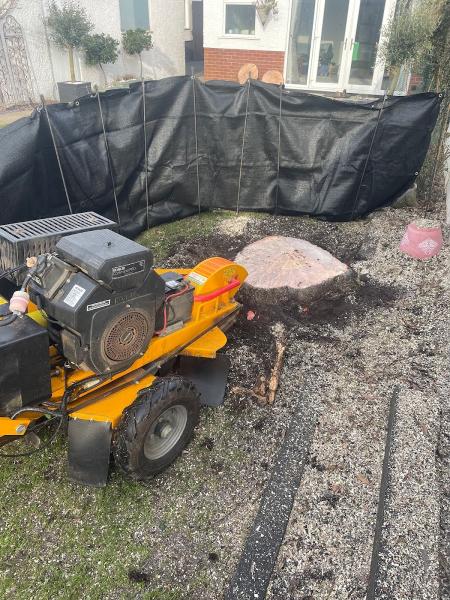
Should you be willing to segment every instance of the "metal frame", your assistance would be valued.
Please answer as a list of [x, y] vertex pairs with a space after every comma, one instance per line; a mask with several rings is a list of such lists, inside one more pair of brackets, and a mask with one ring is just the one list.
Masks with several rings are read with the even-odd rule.
[[[257, 39], [256, 32], [257, 18], [256, 5], [255, 0], [224, 0], [223, 5], [223, 10], [222, 33], [222, 37], [227, 38], [247, 39], [252, 40]], [[230, 34], [226, 33], [226, 11], [228, 5], [236, 5], [255, 6], [255, 34]]]
[[15, 17], [11, 15], [7, 15], [4, 19], [0, 20], [0, 103], [5, 104], [31, 102], [34, 97], [34, 92], [31, 71], [26, 48], [22, 27]]

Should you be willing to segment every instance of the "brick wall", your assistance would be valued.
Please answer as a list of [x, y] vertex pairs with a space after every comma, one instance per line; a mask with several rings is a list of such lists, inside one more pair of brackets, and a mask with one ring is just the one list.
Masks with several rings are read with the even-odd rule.
[[237, 75], [241, 66], [246, 63], [252, 63], [257, 65], [259, 72], [259, 79], [261, 79], [265, 72], [269, 70], [274, 69], [283, 73], [284, 67], [284, 52], [280, 51], [261, 51], [230, 49], [204, 48], [204, 76], [206, 80], [211, 79], [220, 79], [237, 81]]
[[422, 89], [423, 79], [421, 75], [413, 73], [411, 76], [407, 93], [409, 94], [416, 93], [422, 91]]

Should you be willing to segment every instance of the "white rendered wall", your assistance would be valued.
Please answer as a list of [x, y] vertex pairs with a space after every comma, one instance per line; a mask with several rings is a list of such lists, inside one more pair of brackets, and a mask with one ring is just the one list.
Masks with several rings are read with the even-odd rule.
[[[57, 82], [69, 79], [68, 53], [59, 49], [52, 43], [48, 44], [44, 20], [49, 0], [19, 0], [17, 8], [11, 13], [19, 22], [23, 30], [33, 77], [36, 96], [42, 93], [48, 99], [57, 99]], [[144, 78], [152, 79], [185, 74], [185, 63], [184, 42], [186, 38], [184, 27], [184, 0], [149, 0], [150, 13], [150, 28], [153, 34], [154, 46], [152, 50], [143, 53]], [[85, 7], [90, 19], [94, 24], [94, 32], [110, 34], [120, 42], [121, 36], [119, 0], [78, 0], [81, 5]], [[109, 84], [124, 77], [139, 77], [140, 71], [139, 58], [125, 55], [122, 50], [116, 64], [104, 66]], [[99, 67], [87, 67], [84, 62], [82, 52], [75, 56], [76, 77], [80, 80], [91, 81], [93, 85], [104, 86], [104, 79]]]
[[264, 28], [262, 25], [257, 14], [256, 18], [255, 36], [251, 38], [248, 36], [225, 36], [225, 15], [224, 0], [204, 0], [204, 47], [209, 48], [239, 49], [252, 50], [285, 51], [286, 47], [289, 13], [290, 0], [278, 0], [279, 11], [278, 15], [272, 15]]

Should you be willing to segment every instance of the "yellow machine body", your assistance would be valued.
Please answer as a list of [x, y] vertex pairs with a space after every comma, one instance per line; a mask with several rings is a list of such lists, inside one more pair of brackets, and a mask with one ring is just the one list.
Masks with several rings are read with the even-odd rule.
[[[234, 297], [248, 274], [244, 268], [226, 259], [216, 257], [205, 260], [193, 269], [169, 269], [184, 276], [195, 289], [192, 317], [181, 329], [162, 335], [155, 335], [144, 354], [128, 369], [114, 374], [107, 380], [99, 383], [92, 391], [86, 391], [70, 404], [70, 419], [109, 423], [112, 429], [116, 428], [121, 419], [124, 410], [134, 401], [141, 390], [152, 385], [157, 377], [144, 369], [150, 364], [155, 364], [155, 371], [169, 359], [178, 356], [189, 356], [214, 359], [217, 353], [226, 343], [227, 339], [221, 328], [240, 308]], [[61, 358], [54, 347], [50, 347], [49, 361], [52, 366], [52, 396], [44, 404], [46, 409], [57, 410], [67, 388], [91, 376], [95, 379], [95, 374], [78, 369], [68, 371], [61, 367]], [[29, 411], [21, 414], [19, 418], [0, 417], [0, 442], [6, 441], [4, 436], [24, 436], [30, 424], [43, 416], [30, 407]], [[28, 316], [41, 325], [46, 326], [45, 315], [35, 307], [31, 307]], [[156, 273], [161, 274], [170, 271], [167, 269], [156, 269]]]

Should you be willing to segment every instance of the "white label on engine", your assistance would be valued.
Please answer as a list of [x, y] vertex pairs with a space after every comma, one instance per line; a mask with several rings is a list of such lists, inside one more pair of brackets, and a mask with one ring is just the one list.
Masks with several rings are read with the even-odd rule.
[[111, 300], [105, 300], [103, 301], [99, 301], [99, 302], [87, 305], [87, 311], [91, 311], [99, 309], [105, 307], [110, 306], [111, 302]]
[[75, 284], [65, 298], [63, 302], [73, 308], [78, 302], [82, 298], [86, 291], [86, 289], [76, 284]]
[[142, 272], [145, 268], [145, 260], [141, 260], [136, 262], [118, 266], [114, 266], [112, 269], [112, 279], [116, 279], [127, 276]]
[[186, 277], [195, 284], [201, 286], [199, 285], [203, 285], [207, 280], [207, 277], [204, 276], [193, 271]]

